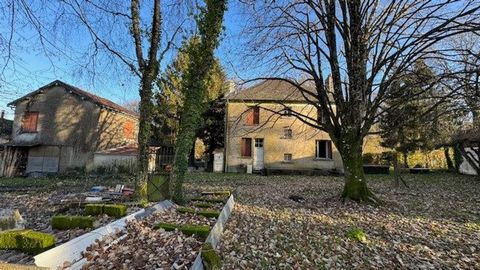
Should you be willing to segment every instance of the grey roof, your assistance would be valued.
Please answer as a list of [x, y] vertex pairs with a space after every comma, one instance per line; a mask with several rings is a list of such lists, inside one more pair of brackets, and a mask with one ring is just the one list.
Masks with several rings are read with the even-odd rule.
[[232, 101], [287, 101], [302, 102], [306, 101], [300, 90], [291, 84], [285, 81], [277, 80], [265, 80], [251, 87], [229, 94], [227, 98]]

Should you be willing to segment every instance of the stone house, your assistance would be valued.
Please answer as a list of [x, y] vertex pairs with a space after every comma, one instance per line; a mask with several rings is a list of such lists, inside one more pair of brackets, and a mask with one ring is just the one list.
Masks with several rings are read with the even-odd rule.
[[0, 176], [22, 175], [36, 173], [52, 173], [63, 172], [70, 168], [84, 168], [90, 171], [93, 167], [94, 153], [116, 147], [136, 144], [138, 133], [138, 114], [110, 101], [63, 82], [56, 80], [8, 104], [15, 109], [15, 113], [11, 141], [4, 145], [5, 149], [3, 156], [0, 161]]
[[225, 158], [225, 172], [245, 172], [248, 165], [252, 166], [253, 170], [261, 170], [310, 171], [314, 170], [343, 172], [343, 165], [341, 157], [327, 133], [314, 128], [300, 121], [291, 115], [292, 111], [301, 113], [315, 119], [322, 117], [313, 105], [307, 103], [303, 96], [297, 89], [286, 82], [270, 80], [266, 80], [258, 84], [244, 90], [233, 92], [227, 95]]

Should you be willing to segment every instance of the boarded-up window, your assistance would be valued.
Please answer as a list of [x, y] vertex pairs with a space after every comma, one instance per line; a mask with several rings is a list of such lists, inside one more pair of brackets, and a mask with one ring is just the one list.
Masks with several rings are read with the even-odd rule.
[[246, 121], [247, 125], [258, 125], [259, 123], [259, 117], [260, 117], [259, 113], [260, 111], [258, 106], [253, 106], [255, 107], [250, 107], [247, 112], [247, 114]]
[[128, 139], [132, 139], [134, 136], [134, 126], [135, 126], [133, 122], [131, 121], [126, 121], [124, 124], [124, 128], [123, 132], [124, 134], [124, 138]]
[[250, 138], [242, 138], [241, 141], [241, 153], [242, 157], [251, 157], [252, 153], [252, 139]]
[[27, 133], [30, 132], [37, 132], [38, 114], [40, 113], [36, 112], [25, 112], [23, 116], [21, 129], [22, 131]]
[[316, 143], [316, 158], [321, 159], [332, 159], [332, 145], [331, 141], [325, 140], [317, 140]]

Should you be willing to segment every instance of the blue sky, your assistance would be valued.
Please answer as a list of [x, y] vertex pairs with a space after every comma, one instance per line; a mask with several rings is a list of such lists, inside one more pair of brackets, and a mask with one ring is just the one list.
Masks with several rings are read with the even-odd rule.
[[[19, 25], [17, 29], [17, 46], [14, 50], [14, 56], [10, 62], [9, 67], [5, 72], [4, 81], [0, 81], [0, 110], [5, 110], [7, 118], [12, 119], [14, 111], [6, 106], [7, 103], [52, 81], [58, 79], [76, 86], [121, 104], [134, 100], [138, 100], [138, 79], [129, 73], [125, 65], [120, 64], [116, 67], [102, 66], [102, 70], [96, 70], [94, 75], [89, 73], [87, 69], [83, 69], [73, 63], [73, 59], [78, 58], [86, 47], [87, 42], [83, 41], [89, 39], [88, 33], [79, 31], [76, 38], [65, 42], [69, 45], [64, 45], [60, 39], [55, 46], [63, 47], [67, 54], [42, 50], [35, 33], [25, 26]], [[231, 4], [225, 16], [225, 26], [226, 30], [220, 46], [216, 51], [216, 55], [221, 61], [230, 79], [234, 78], [249, 76], [249, 69], [243, 67], [239, 60], [237, 52], [241, 37], [241, 32], [246, 23], [239, 8], [235, 4]], [[9, 29], [5, 23], [9, 20], [0, 20], [0, 32], [4, 38], [9, 35]], [[162, 63], [163, 67], [169, 63], [174, 55], [172, 51]], [[5, 51], [0, 52], [4, 62]], [[115, 68], [122, 70], [118, 72], [112, 72]], [[78, 31], [72, 27], [72, 31]]]

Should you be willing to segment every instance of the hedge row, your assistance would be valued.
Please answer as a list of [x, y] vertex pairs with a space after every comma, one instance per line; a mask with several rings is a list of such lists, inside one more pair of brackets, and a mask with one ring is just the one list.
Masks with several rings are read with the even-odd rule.
[[35, 255], [44, 251], [54, 246], [55, 244], [55, 238], [53, 235], [45, 233], [37, 232], [29, 230], [22, 230], [18, 231], [9, 231], [0, 233], [0, 249], [10, 249], [19, 250], [26, 253]]
[[72, 229], [77, 228], [84, 229], [89, 228], [93, 228], [94, 218], [89, 216], [64, 216], [58, 215], [60, 216], [56, 216], [52, 217], [51, 224], [53, 229], [64, 230]]
[[118, 204], [89, 204], [85, 206], [85, 212], [87, 215], [91, 215], [95, 216], [98, 215], [105, 214], [109, 216], [117, 217], [117, 218], [125, 216], [127, 212], [128, 207], [126, 205]]

